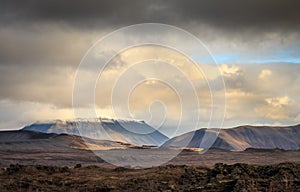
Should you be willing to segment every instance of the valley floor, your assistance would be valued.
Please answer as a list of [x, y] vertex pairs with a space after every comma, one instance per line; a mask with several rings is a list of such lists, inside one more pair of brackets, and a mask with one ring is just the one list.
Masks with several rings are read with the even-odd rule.
[[[249, 149], [245, 151], [229, 151], [217, 149], [211, 149], [203, 154], [193, 151], [185, 150], [176, 157], [167, 163], [165, 164], [182, 165], [204, 166], [209, 167], [217, 163], [232, 164], [236, 163], [257, 164], [263, 165], [276, 164], [284, 162], [300, 162], [300, 150], [294, 151], [288, 151], [273, 149], [268, 150], [266, 149]], [[73, 166], [77, 164], [88, 165], [95, 165], [110, 168], [115, 168], [115, 166], [107, 163], [97, 156], [92, 151], [86, 150], [68, 148], [68, 150], [22, 150], [18, 151], [17, 149], [13, 150], [0, 150], [0, 167], [6, 167], [12, 164], [35, 165], [35, 164], [57, 166]], [[120, 149], [118, 150], [113, 150], [109, 155], [124, 153], [127, 149]], [[165, 153], [160, 151], [157, 155], [158, 157]], [[155, 159], [157, 157], [153, 156], [151, 160]], [[145, 150], [144, 148], [139, 150]]]
[[[94, 191], [300, 191], [300, 151], [293, 151], [257, 149], [249, 149], [245, 151], [229, 151], [217, 149], [211, 149], [203, 154], [190, 150], [185, 150], [176, 157], [164, 165], [157, 167], [142, 169], [129, 169], [117, 167], [109, 164], [102, 160], [91, 151], [80, 149], [69, 148], [66, 150], [0, 150], [0, 191]], [[116, 154], [127, 151], [128, 149], [117, 149], [112, 151]], [[160, 148], [157, 155], [163, 154]]]

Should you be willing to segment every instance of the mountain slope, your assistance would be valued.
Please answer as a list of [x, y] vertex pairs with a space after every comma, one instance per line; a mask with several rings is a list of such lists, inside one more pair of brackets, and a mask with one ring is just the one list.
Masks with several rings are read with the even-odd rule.
[[20, 131], [0, 131], [0, 150], [39, 150], [50, 151], [57, 150], [61, 151], [65, 150], [68, 151], [72, 149], [97, 150], [122, 149], [126, 149], [124, 148], [131, 147], [127, 144], [124, 144], [111, 141], [101, 140], [95, 140], [74, 135], [61, 134], [36, 132], [34, 131], [18, 130]]
[[154, 145], [158, 146], [162, 144], [169, 139], [167, 137], [142, 121], [130, 121], [107, 119], [101, 119], [98, 121], [82, 121], [78, 122], [68, 121], [58, 121], [43, 123], [36, 123], [25, 127], [21, 130], [28, 130], [41, 132], [48, 133], [55, 133], [59, 134], [63, 133], [75, 135], [79, 135], [85, 137], [93, 139], [102, 140], [108, 140], [121, 142], [128, 143], [136, 145]]
[[[217, 148], [231, 150], [244, 150], [248, 148], [256, 148], [271, 149], [276, 148], [288, 150], [296, 150], [300, 149], [300, 125], [296, 125], [298, 126], [282, 127], [254, 126], [242, 126], [230, 129], [221, 129], [217, 138], [212, 147]], [[190, 132], [173, 138], [169, 140], [162, 145], [164, 147], [182, 147], [199, 148], [204, 134], [210, 130], [204, 129], [200, 129], [194, 132]]]

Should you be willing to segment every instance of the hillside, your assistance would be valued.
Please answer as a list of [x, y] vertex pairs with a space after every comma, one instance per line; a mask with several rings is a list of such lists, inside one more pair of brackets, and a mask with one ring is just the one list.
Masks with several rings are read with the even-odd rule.
[[0, 131], [0, 149], [5, 150], [16, 151], [14, 150], [22, 151], [31, 150], [54, 151], [68, 151], [73, 149], [96, 150], [123, 149], [128, 147], [131, 145], [120, 143], [104, 140], [96, 140], [87, 138], [83, 138], [79, 136], [73, 135], [49, 133], [44, 133], [32, 131], [20, 130], [18, 131]]
[[[221, 129], [216, 140], [212, 146], [212, 148], [216, 148], [230, 150], [244, 150], [248, 148], [267, 149], [275, 149], [275, 148], [287, 150], [296, 150], [300, 149], [300, 125], [295, 125], [297, 126], [283, 127], [255, 126], [242, 126], [230, 129]], [[201, 148], [201, 144], [204, 134], [208, 133], [209, 130], [205, 129], [200, 129], [196, 131], [187, 133], [173, 138], [162, 145], [164, 147], [180, 147]]]

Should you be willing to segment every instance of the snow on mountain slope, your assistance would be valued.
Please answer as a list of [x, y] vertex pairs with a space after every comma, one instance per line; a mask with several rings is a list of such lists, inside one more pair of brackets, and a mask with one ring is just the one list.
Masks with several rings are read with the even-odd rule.
[[75, 135], [78, 135], [92, 139], [117, 141], [137, 145], [154, 145], [159, 146], [169, 139], [157, 130], [156, 130], [142, 121], [120, 120], [106, 119], [102, 118], [95, 120], [81, 120], [77, 122], [73, 121], [61, 121], [59, 120], [51, 122], [45, 122], [47, 123], [39, 122], [25, 127], [21, 130], [28, 130], [47, 133], [55, 133], [59, 134], [63, 133]]
[[[272, 149], [276, 148], [288, 150], [296, 150], [300, 149], [300, 125], [296, 125], [298, 126], [282, 127], [254, 126], [242, 126], [230, 129], [221, 129], [217, 138], [212, 147], [217, 148], [231, 150], [244, 150], [248, 148], [255, 148]], [[201, 142], [204, 134], [208, 129], [200, 129], [194, 132], [190, 132], [173, 138], [169, 140], [162, 145], [164, 147], [182, 147], [199, 148]], [[188, 143], [186, 142], [191, 141]]]

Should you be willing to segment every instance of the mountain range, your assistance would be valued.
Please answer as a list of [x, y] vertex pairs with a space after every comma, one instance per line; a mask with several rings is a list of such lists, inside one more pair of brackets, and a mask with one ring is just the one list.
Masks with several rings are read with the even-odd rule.
[[9, 141], [12, 146], [13, 141], [21, 141], [25, 142], [38, 138], [40, 143], [46, 137], [43, 142], [50, 143], [59, 139], [61, 145], [63, 139], [67, 139], [69, 145], [75, 139], [77, 145], [80, 144], [78, 148], [85, 148], [83, 141], [78, 139], [81, 137], [89, 144], [95, 148], [103, 149], [110, 148], [126, 148], [128, 145], [137, 146], [149, 145], [154, 146], [160, 146], [163, 148], [203, 148], [204, 135], [208, 136], [212, 133], [214, 141], [210, 147], [220, 149], [242, 151], [249, 148], [264, 149], [273, 149], [296, 150], [300, 149], [300, 125], [284, 127], [264, 126], [251, 126], [249, 125], [226, 129], [201, 129], [174, 137], [170, 139], [159, 131], [154, 129], [143, 121], [134, 121], [105, 119], [101, 119], [101, 121], [84, 121], [78, 125], [75, 121], [64, 121], [38, 122], [25, 127], [19, 131], [4, 132], [0, 132], [0, 139], [2, 144]]

